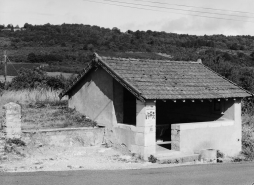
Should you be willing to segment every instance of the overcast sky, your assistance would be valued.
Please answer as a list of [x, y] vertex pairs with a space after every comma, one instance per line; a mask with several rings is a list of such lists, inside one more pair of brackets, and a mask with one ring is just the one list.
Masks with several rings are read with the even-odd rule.
[[[112, 0], [111, 2], [103, 0], [88, 0], [94, 2], [89, 2], [86, 0], [0, 0], [0, 24], [10, 24], [22, 26], [26, 23], [33, 24], [44, 24], [48, 23], [52, 24], [73, 23], [95, 25], [109, 28], [118, 27], [121, 31], [132, 30], [146, 30], [161, 31], [177, 33], [205, 35], [217, 34], [234, 35], [254, 35], [254, 4], [254, 0], [167, 0]], [[253, 12], [252, 14], [226, 11], [215, 11], [206, 9], [178, 6], [174, 6], [162, 3], [174, 4], [192, 6], [239, 11], [248, 12]], [[133, 4], [120, 4], [123, 6], [132, 6], [140, 9], [116, 6], [107, 4], [93, 3], [98, 2], [115, 4], [119, 4], [113, 1], [124, 2]], [[193, 11], [201, 11], [199, 12], [192, 12], [173, 10], [174, 9], [179, 9]], [[199, 17], [198, 16], [204, 16], [222, 18], [218, 19]], [[241, 21], [224, 20], [222, 19], [236, 19]], [[158, 2], [161, 3], [149, 3], [146, 1]], [[146, 5], [148, 6], [133, 5], [136, 4]], [[144, 8], [153, 10], [143, 10]], [[151, 6], [163, 7], [157, 8]], [[228, 14], [226, 15], [217, 15], [219, 14]], [[202, 12], [207, 12], [207, 14], [201, 13]], [[209, 14], [211, 13], [218, 13], [216, 14]], [[197, 16], [190, 16], [194, 14]]]

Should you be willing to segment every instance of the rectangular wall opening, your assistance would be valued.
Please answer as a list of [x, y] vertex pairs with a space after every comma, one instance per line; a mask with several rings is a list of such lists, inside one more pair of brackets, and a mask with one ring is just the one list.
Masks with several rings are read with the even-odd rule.
[[198, 100], [193, 102], [191, 101], [187, 101], [183, 102], [182, 100], [179, 100], [175, 102], [171, 100], [164, 101], [160, 100], [156, 100], [156, 139], [157, 143], [166, 143], [171, 141], [172, 140], [171, 135], [171, 124], [181, 123], [202, 122], [214, 121], [218, 120], [223, 116], [221, 112], [219, 111], [215, 111], [214, 108], [214, 102], [204, 101], [203, 102], [199, 101]]
[[123, 123], [125, 124], [136, 125], [136, 97], [130, 92], [128, 90], [124, 88], [123, 91]]

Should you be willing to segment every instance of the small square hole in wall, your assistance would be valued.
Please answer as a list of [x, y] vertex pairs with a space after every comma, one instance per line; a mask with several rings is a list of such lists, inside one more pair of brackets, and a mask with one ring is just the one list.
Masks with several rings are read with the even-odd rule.
[[214, 111], [217, 112], [221, 112], [221, 102], [220, 101], [216, 101], [215, 99], [214, 104]]
[[224, 105], [222, 101], [214, 100], [213, 103], [213, 112], [217, 113], [224, 114]]

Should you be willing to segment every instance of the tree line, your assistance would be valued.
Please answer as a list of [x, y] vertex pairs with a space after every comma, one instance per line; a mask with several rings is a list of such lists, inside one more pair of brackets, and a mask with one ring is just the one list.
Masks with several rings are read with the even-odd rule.
[[[111, 29], [97, 26], [78, 24], [71, 24], [53, 25], [49, 24], [39, 25], [33, 25], [26, 23], [24, 25], [25, 31], [0, 31], [0, 38], [6, 38], [10, 39], [10, 45], [3, 45], [1, 49], [9, 49], [17, 51], [22, 51], [21, 54], [10, 56], [13, 61], [20, 62], [45, 63], [50, 64], [49, 71], [79, 72], [90, 59], [93, 51], [107, 55], [113, 55], [136, 58], [146, 58], [161, 59], [162, 57], [156, 53], [164, 53], [171, 57], [168, 59], [177, 61], [182, 60], [188, 61], [202, 59], [203, 63], [212, 69], [216, 72], [229, 79], [248, 90], [254, 92], [254, 37], [249, 35], [236, 36], [210, 35], [198, 36], [194, 35], [170, 33], [153, 31], [149, 30], [145, 31], [133, 31], [129, 30], [125, 32], [121, 32], [121, 30], [115, 27]], [[31, 52], [26, 53], [27, 48], [35, 48]], [[0, 30], [5, 27], [0, 25]]]

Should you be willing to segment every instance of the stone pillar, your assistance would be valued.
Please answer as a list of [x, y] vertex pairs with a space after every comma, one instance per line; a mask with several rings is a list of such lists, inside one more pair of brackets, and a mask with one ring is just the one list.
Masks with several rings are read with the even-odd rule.
[[156, 123], [156, 109], [155, 102], [151, 100], [148, 100], [144, 103], [138, 100], [136, 100], [136, 128], [137, 130], [135, 140], [136, 145], [135, 147], [136, 153], [138, 153], [146, 159], [151, 155], [155, 155], [156, 153], [156, 131], [155, 127]]
[[11, 102], [3, 106], [4, 110], [4, 121], [2, 126], [4, 134], [6, 139], [11, 139], [15, 138], [20, 139], [21, 135], [21, 106], [15, 103]]

